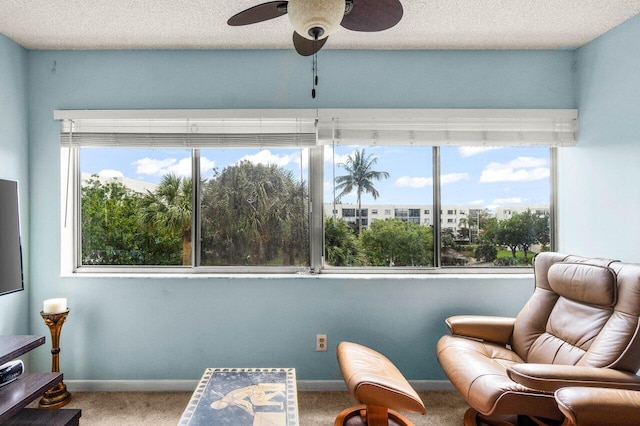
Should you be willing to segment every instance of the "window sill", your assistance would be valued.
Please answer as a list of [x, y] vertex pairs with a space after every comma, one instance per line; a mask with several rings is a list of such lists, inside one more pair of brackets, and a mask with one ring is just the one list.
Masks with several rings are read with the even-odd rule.
[[227, 280], [250, 280], [254, 279], [265, 280], [296, 280], [300, 279], [333, 280], [426, 280], [424, 281], [469, 278], [482, 280], [491, 279], [533, 279], [533, 272], [532, 268], [522, 268], [518, 270], [504, 270], [493, 268], [481, 271], [458, 268], [442, 270], [431, 270], [418, 273], [406, 271], [397, 271], [373, 272], [369, 271], [349, 272], [335, 270], [319, 274], [299, 273], [222, 273], [201, 272], [197, 273], [173, 272], [127, 272], [121, 271], [115, 272], [80, 272], [61, 274], [61, 278], [75, 278], [136, 279], [176, 279], [197, 280], [201, 279], [216, 280], [222, 279]]

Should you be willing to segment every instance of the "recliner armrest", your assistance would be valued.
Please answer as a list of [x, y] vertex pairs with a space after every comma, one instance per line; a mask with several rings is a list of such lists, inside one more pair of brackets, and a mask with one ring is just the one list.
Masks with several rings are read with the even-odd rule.
[[512, 335], [515, 322], [515, 318], [491, 316], [467, 315], [462, 315], [458, 316], [453, 316], [446, 319], [446, 323], [452, 334], [467, 337], [474, 338], [505, 345], [509, 343]]
[[590, 426], [597, 426], [609, 424], [614, 424], [618, 426], [635, 426], [640, 424], [640, 392], [620, 389], [610, 389], [587, 387], [565, 387], [555, 392], [555, 398], [559, 408], [571, 425]]
[[507, 369], [507, 374], [512, 380], [529, 388], [549, 392], [553, 392], [560, 388], [571, 386], [617, 388], [623, 388], [633, 390], [640, 390], [640, 377], [632, 373], [606, 368], [545, 364], [525, 363], [513, 365]]

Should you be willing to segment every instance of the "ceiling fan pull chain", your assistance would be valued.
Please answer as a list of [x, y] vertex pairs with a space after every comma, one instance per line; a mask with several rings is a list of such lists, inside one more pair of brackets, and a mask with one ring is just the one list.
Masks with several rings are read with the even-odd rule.
[[316, 48], [317, 40], [317, 34], [314, 41], [314, 52], [312, 61], [313, 75], [312, 96], [314, 100], [316, 96], [316, 92], [315, 85], [316, 87], [318, 83], [317, 68], [317, 52]]
[[315, 85], [316, 75], [316, 54], [314, 54], [312, 60], [312, 98], [315, 99], [316, 95]]

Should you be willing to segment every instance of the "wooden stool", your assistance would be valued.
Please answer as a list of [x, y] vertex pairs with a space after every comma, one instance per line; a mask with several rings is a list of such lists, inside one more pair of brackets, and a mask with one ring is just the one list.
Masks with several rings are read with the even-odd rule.
[[351, 394], [360, 405], [349, 408], [341, 412], [334, 421], [334, 426], [354, 426], [358, 425], [377, 426], [387, 426], [391, 425], [406, 426], [414, 426], [409, 419], [394, 410], [401, 410], [425, 414], [425, 406], [418, 395], [394, 364], [381, 354], [369, 348], [358, 344], [347, 342], [341, 342], [337, 348], [338, 362], [345, 382]]

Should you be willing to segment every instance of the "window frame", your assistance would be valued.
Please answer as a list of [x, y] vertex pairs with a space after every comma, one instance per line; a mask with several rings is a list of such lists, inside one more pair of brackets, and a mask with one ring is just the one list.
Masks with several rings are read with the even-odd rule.
[[[325, 274], [344, 273], [350, 274], [365, 273], [464, 273], [531, 273], [531, 267], [444, 267], [440, 265], [442, 236], [440, 223], [442, 215], [440, 193], [440, 155], [439, 146], [432, 146], [433, 176], [434, 185], [432, 224], [434, 235], [434, 267], [324, 267], [324, 219], [323, 208], [324, 156], [322, 144], [308, 148], [309, 223], [310, 267], [249, 266], [230, 266], [216, 267], [200, 265], [200, 184], [200, 149], [191, 147], [193, 189], [192, 240], [192, 264], [188, 266], [105, 266], [81, 265], [81, 199], [80, 147], [71, 143], [68, 147], [62, 146], [60, 162], [61, 166], [61, 271], [63, 275], [91, 273], [101, 274], [148, 274], [152, 275], [181, 273], [192, 274], [218, 274], [222, 273], [237, 274], [321, 273]], [[557, 248], [557, 160], [558, 146], [549, 146], [551, 175], [550, 180], [550, 241], [551, 251]], [[60, 120], [72, 120], [73, 115], [82, 117], [84, 111], [54, 111], [54, 118]], [[257, 110], [225, 110], [235, 117], [255, 116]], [[574, 120], [577, 133], [577, 110], [548, 110], [553, 111], [568, 111], [576, 116]], [[116, 111], [115, 116], [128, 116], [132, 112]], [[166, 112], [161, 116], [173, 116], [173, 112]], [[304, 116], [308, 117], [308, 110], [291, 110], [305, 112]], [[89, 116], [93, 116], [92, 111], [88, 111]], [[115, 113], [107, 111], [107, 115]]]
[[[200, 226], [201, 208], [200, 149], [191, 148], [191, 160], [193, 188], [192, 193], [192, 227], [191, 265], [86, 265], [82, 264], [82, 222], [81, 218], [82, 202], [82, 188], [80, 164], [80, 146], [73, 146], [66, 148], [62, 148], [62, 168], [67, 170], [69, 175], [68, 192], [63, 188], [62, 194], [65, 198], [62, 204], [72, 208], [73, 212], [73, 221], [70, 227], [71, 235], [68, 230], [65, 235], [64, 229], [68, 227], [64, 220], [65, 212], [62, 212], [63, 220], [62, 252], [65, 252], [64, 247], [71, 247], [72, 258], [62, 256], [62, 271], [69, 273], [93, 273], [104, 274], [141, 273], [145, 274], [182, 273], [211, 274], [225, 273], [238, 274], [279, 274], [304, 273], [309, 272], [311, 266], [244, 266], [240, 265], [224, 266], [206, 266], [200, 264], [202, 243]], [[311, 164], [312, 150], [318, 151], [322, 148], [315, 147], [309, 149], [309, 164]], [[310, 256], [313, 243], [309, 242], [310, 264], [314, 264]], [[64, 163], [65, 150], [69, 151], [66, 156], [70, 160]], [[311, 206], [311, 184], [308, 205]], [[309, 214], [308, 218], [311, 225], [313, 215]], [[310, 183], [311, 178], [309, 170], [308, 178]], [[69, 269], [69, 262], [73, 263]]]

